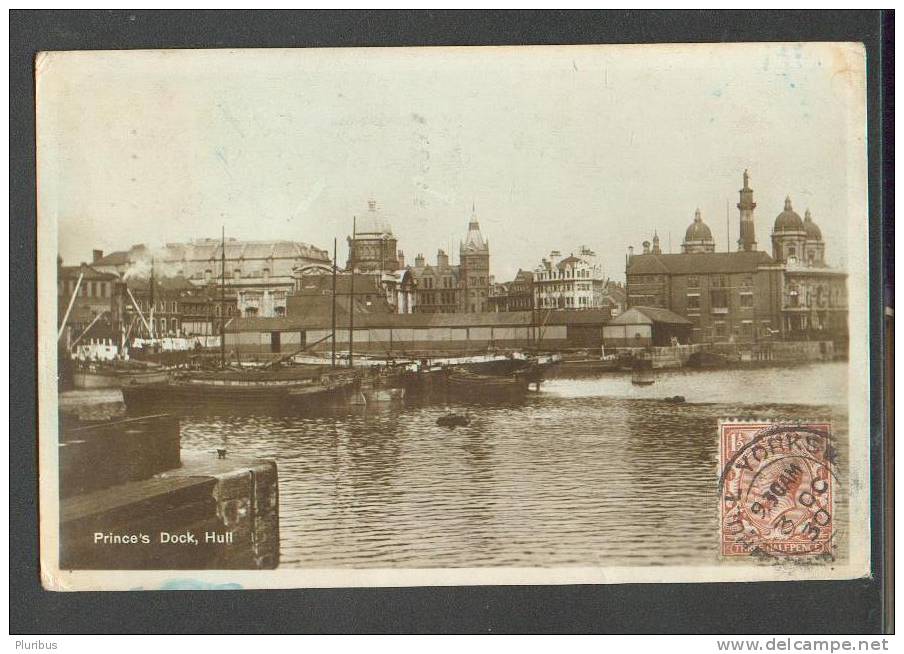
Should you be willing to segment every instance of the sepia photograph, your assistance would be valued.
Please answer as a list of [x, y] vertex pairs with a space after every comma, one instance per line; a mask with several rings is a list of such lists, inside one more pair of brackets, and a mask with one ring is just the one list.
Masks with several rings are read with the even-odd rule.
[[467, 47], [46, 51], [35, 57], [37, 150], [40, 545], [42, 584], [54, 591], [516, 584], [582, 584], [855, 579], [870, 575], [869, 300], [865, 49], [857, 42]]

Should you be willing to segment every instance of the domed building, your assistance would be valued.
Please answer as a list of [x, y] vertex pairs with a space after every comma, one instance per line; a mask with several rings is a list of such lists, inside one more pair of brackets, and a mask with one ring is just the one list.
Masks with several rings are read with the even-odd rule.
[[694, 219], [687, 229], [682, 246], [682, 253], [710, 253], [715, 251], [715, 242], [710, 229], [702, 219], [700, 208], [696, 208]]
[[805, 251], [807, 235], [803, 220], [793, 209], [790, 195], [785, 200], [783, 211], [776, 218], [773, 226], [772, 239], [773, 258], [783, 263], [794, 263], [800, 261]]
[[783, 307], [783, 332], [787, 338], [801, 340], [818, 340], [832, 334], [837, 346], [846, 347], [847, 312], [846, 272], [828, 267], [825, 262], [825, 245], [820, 229], [807, 208], [803, 219], [793, 210], [790, 198], [786, 198], [785, 207], [775, 220], [772, 236], [774, 258], [784, 264]]
[[804, 252], [804, 258], [807, 264], [811, 266], [825, 266], [824, 255], [825, 257], [825, 245], [823, 241], [821, 230], [812, 219], [811, 213], [809, 209], [805, 210], [804, 229], [807, 234]]
[[368, 210], [360, 219], [356, 219], [353, 236], [348, 236], [349, 256], [346, 269], [361, 272], [394, 272], [404, 267], [397, 250], [397, 240], [394, 236], [388, 220], [380, 210], [374, 200], [369, 200], [368, 205]]

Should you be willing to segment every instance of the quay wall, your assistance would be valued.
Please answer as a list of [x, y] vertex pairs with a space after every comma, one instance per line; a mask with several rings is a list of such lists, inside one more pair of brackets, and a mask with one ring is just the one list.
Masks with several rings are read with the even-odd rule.
[[[274, 461], [233, 457], [225, 451], [182, 452], [179, 419], [166, 415], [95, 422], [85, 421], [70, 413], [61, 423], [60, 451], [60, 566], [65, 569], [249, 569], [276, 568], [280, 559], [278, 470]], [[168, 542], [165, 534], [193, 536], [188, 542]], [[136, 537], [138, 541], [122, 542], [122, 537]]]
[[679, 344], [674, 346], [654, 346], [643, 348], [606, 348], [606, 353], [629, 354], [651, 361], [652, 367], [657, 369], [682, 367], [686, 365], [691, 355], [704, 349], [704, 345], [696, 344], [683, 345]]
[[837, 357], [833, 341], [769, 341], [752, 345], [729, 344], [715, 344], [710, 347], [710, 351], [723, 355], [733, 360], [744, 361], [802, 362], [831, 360]]

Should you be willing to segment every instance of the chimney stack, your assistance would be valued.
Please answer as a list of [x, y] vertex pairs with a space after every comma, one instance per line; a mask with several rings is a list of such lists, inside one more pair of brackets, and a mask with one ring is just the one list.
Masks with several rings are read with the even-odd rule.
[[643, 241], [642, 245], [643, 249], [643, 254], [645, 255], [650, 254], [650, 242], [648, 241]]
[[92, 250], [92, 263], [96, 263], [98, 261], [103, 258], [103, 250], [99, 249], [96, 249]]
[[399, 269], [404, 269], [405, 267], [405, 258], [404, 253], [401, 249], [397, 251], [397, 256], [399, 267]]
[[449, 263], [449, 258], [447, 254], [442, 249], [438, 249], [437, 254], [437, 266], [441, 268], [448, 267]]

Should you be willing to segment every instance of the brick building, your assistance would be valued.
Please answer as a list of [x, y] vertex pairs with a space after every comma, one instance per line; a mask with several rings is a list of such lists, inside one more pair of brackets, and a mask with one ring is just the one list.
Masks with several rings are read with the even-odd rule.
[[[57, 260], [57, 290], [58, 326], [66, 319], [66, 325], [62, 342], [67, 345], [76, 339], [87, 329], [83, 338], [112, 338], [117, 317], [116, 296], [116, 285], [119, 279], [116, 275], [98, 270], [92, 266], [82, 262], [79, 266], [63, 266], [61, 257]], [[65, 315], [71, 303], [71, 308], [67, 316]]]
[[415, 313], [479, 313], [490, 311], [490, 295], [491, 277], [489, 271], [489, 243], [482, 234], [476, 214], [472, 214], [466, 237], [459, 247], [459, 264], [452, 265], [448, 254], [443, 250], [438, 250], [435, 265], [429, 264], [421, 253], [417, 255], [413, 269], [416, 290]]
[[534, 276], [532, 272], [519, 269], [514, 279], [509, 282], [493, 283], [490, 288], [488, 299], [488, 310], [496, 312], [521, 311], [529, 311], [533, 309], [533, 288]]
[[753, 212], [756, 206], [745, 170], [738, 208], [740, 212], [740, 235], [737, 252], [716, 252], [711, 232], [698, 209], [686, 232], [681, 254], [662, 254], [655, 236], [652, 247], [644, 241], [642, 254], [634, 255], [630, 248], [626, 266], [626, 290], [628, 307], [665, 308], [691, 321], [690, 341], [698, 343], [734, 342], [749, 343], [780, 338], [791, 340], [846, 340], [847, 330], [846, 273], [825, 266], [825, 246], [819, 229], [808, 212], [804, 221], [793, 210], [790, 198], [786, 198], [784, 210], [775, 219], [771, 236], [773, 256], [757, 249]]
[[769, 255], [763, 252], [718, 252], [689, 254], [643, 254], [630, 257], [626, 273], [628, 305], [668, 309], [692, 322], [690, 337], [692, 342], [751, 342], [767, 338], [781, 327], [782, 269]]

